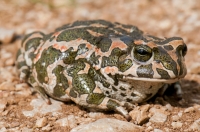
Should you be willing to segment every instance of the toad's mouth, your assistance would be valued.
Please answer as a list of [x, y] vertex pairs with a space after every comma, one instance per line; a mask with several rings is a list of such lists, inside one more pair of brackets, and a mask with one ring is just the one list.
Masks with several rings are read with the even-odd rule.
[[168, 83], [172, 83], [177, 82], [180, 78], [165, 79], [160, 79], [162, 78], [158, 79], [160, 78], [149, 78], [135, 77], [125, 76], [124, 75], [123, 80], [136, 80], [140, 81], [153, 82], [159, 82]]

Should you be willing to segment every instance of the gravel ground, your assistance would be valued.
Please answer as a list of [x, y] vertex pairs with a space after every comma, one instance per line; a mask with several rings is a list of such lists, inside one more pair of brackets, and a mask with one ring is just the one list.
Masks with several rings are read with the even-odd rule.
[[[17, 132], [19, 131], [24, 132], [51, 131], [55, 132], [64, 131], [78, 132], [103, 131], [115, 132], [122, 131], [126, 132], [135, 131], [173, 132], [182, 131], [187, 132], [200, 131], [200, 41], [199, 37], [200, 33], [200, 1], [196, 0], [176, 0], [172, 1], [148, 0], [135, 1], [131, 0], [103, 0], [99, 1], [87, 0], [13, 0], [1, 0], [0, 3], [0, 89], [0, 132]], [[20, 45], [21, 39], [25, 34], [37, 30], [41, 30], [45, 32], [49, 32], [62, 25], [77, 20], [89, 20], [92, 19], [102, 19], [120, 22], [126, 24], [136, 25], [142, 30], [156, 36], [161, 37], [182, 36], [188, 47], [188, 52], [186, 56], [186, 62], [188, 73], [186, 77], [182, 80], [183, 94], [183, 99], [178, 101], [172, 96], [157, 97], [143, 104], [138, 105], [130, 114], [134, 119], [128, 123], [121, 115], [112, 112], [107, 113], [95, 112], [90, 112], [72, 103], [65, 104], [54, 100], [52, 105], [47, 105], [36, 93], [32, 93], [30, 86], [25, 83], [19, 82], [14, 64], [16, 52]]]

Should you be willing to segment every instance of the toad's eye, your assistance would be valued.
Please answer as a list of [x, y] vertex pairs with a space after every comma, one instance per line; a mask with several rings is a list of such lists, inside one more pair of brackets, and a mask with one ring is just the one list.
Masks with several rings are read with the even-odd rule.
[[146, 45], [138, 45], [133, 49], [132, 53], [133, 51], [132, 55], [133, 53], [133, 57], [136, 61], [143, 62], [147, 62], [152, 56], [152, 49]]

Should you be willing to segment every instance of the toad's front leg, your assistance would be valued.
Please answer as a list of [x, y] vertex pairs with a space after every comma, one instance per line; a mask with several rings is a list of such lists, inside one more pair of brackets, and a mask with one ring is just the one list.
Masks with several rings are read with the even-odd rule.
[[87, 74], [77, 74], [76, 76], [75, 74], [72, 80], [72, 86], [71, 88], [67, 90], [67, 93], [76, 104], [87, 107], [87, 108], [92, 109], [111, 110], [113, 110], [122, 114], [127, 120], [131, 120], [131, 118], [128, 112], [125, 108], [125, 103], [121, 102], [117, 100], [106, 97], [99, 87], [95, 84], [94, 80]]

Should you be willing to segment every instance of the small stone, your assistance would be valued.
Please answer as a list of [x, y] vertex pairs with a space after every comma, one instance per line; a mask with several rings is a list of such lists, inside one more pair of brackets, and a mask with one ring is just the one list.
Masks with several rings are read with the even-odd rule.
[[154, 131], [152, 132], [164, 132], [162, 130], [158, 129], [154, 129]]
[[190, 107], [186, 109], [185, 108], [184, 113], [194, 112], [195, 111], [194, 107]]
[[148, 105], [144, 105], [140, 107], [138, 107], [130, 112], [129, 111], [129, 115], [133, 118], [132, 119], [136, 121], [135, 123], [138, 124], [142, 125], [143, 124], [147, 122], [149, 120], [148, 111], [150, 107], [150, 105], [146, 104]]
[[171, 117], [172, 119], [172, 121], [177, 121], [181, 118], [177, 115], [175, 115]]
[[170, 132], [172, 131], [168, 128], [164, 128], [164, 130], [163, 128], [164, 132]]
[[169, 103], [164, 106], [168, 109], [166, 110], [172, 111], [173, 109], [173, 108]]
[[14, 91], [15, 89], [14, 84], [13, 83], [9, 81], [6, 81], [0, 84], [0, 90], [10, 91]]
[[1, 129], [0, 127], [0, 132], [7, 132], [7, 131], [6, 127], [2, 127]]
[[5, 66], [12, 66], [15, 62], [16, 61], [12, 58], [10, 58], [5, 61]]
[[183, 123], [179, 122], [172, 122], [171, 124], [174, 129], [179, 128], [181, 128]]
[[47, 118], [46, 117], [42, 117], [44, 118], [37, 119], [36, 123], [36, 127], [42, 127], [46, 125], [47, 123]]
[[94, 122], [88, 124], [80, 125], [77, 127], [72, 129], [70, 132], [109, 132], [107, 131], [112, 132], [130, 132], [139, 131], [137, 132], [141, 131], [144, 131], [144, 128], [140, 126], [138, 126], [132, 123], [125, 121], [121, 121], [116, 119], [104, 118], [102, 119], [100, 119]]
[[13, 39], [15, 32], [14, 30], [4, 29], [6, 28], [0, 28], [0, 42], [4, 44], [10, 43]]
[[181, 112], [179, 112], [178, 115], [180, 117], [182, 117], [183, 113]]
[[47, 126], [42, 127], [42, 130], [45, 131], [51, 131], [52, 128], [49, 123]]
[[102, 118], [104, 116], [103, 113], [97, 112], [91, 112], [87, 115], [91, 118]]
[[146, 123], [146, 125], [147, 127], [153, 125], [151, 124], [153, 123], [150, 122]]
[[32, 117], [37, 113], [44, 114], [48, 113], [49, 112], [50, 112], [55, 116], [59, 114], [59, 112], [57, 112], [63, 108], [61, 106], [62, 102], [51, 99], [50, 99], [52, 103], [51, 105], [48, 105], [45, 101], [44, 99], [40, 98], [37, 99], [33, 99], [30, 104], [31, 104], [32, 107], [33, 105], [33, 110], [29, 111], [22, 111], [22, 112], [25, 116]]
[[21, 129], [21, 132], [33, 132], [33, 130], [29, 128], [25, 127]]
[[11, 128], [17, 127], [21, 124], [18, 122], [12, 122], [10, 125]]
[[144, 130], [148, 131], [152, 131], [153, 129], [153, 127], [151, 126], [149, 126]]
[[200, 131], [200, 117], [198, 120], [194, 121], [194, 122], [190, 127], [189, 129], [193, 131], [196, 131], [194, 130], [199, 131]]
[[70, 116], [57, 120], [56, 123], [57, 123], [61, 126], [66, 127], [66, 126], [72, 128], [73, 128], [77, 126], [77, 122], [74, 115], [68, 115]]
[[7, 102], [3, 100], [0, 100], [0, 112], [3, 112], [5, 109], [7, 105]]
[[163, 123], [166, 122], [167, 118], [167, 115], [162, 113], [155, 113], [150, 119], [151, 122], [159, 123]]

